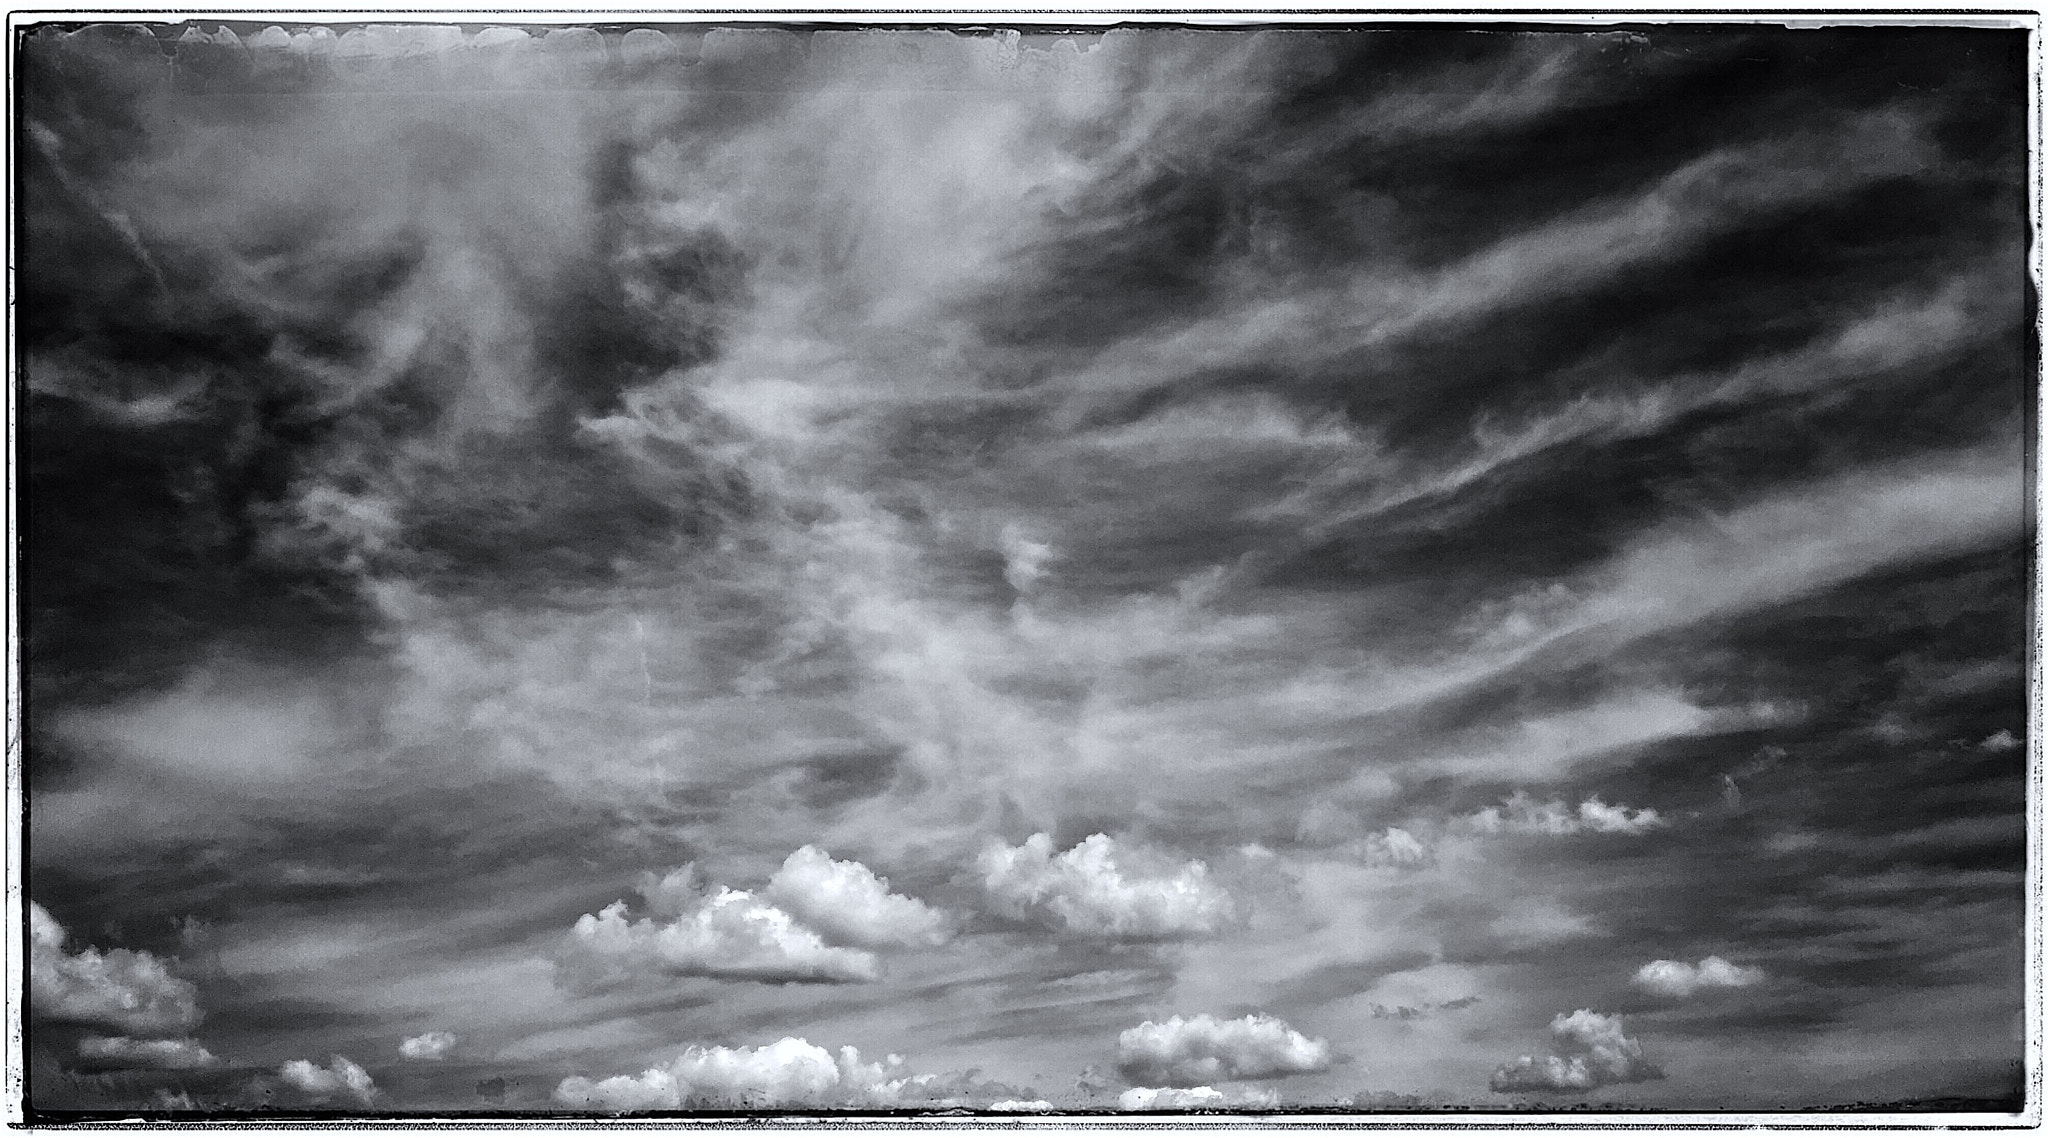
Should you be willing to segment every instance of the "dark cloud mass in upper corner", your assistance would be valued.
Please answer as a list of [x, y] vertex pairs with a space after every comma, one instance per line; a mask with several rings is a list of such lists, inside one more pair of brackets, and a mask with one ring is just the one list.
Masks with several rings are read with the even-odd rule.
[[[1773, 1111], [1890, 1102], [2010, 1109], [2021, 1093], [2034, 370], [2025, 32], [1980, 28], [1679, 25], [1600, 30], [1489, 26], [1080, 32], [199, 24], [34, 25], [16, 49], [16, 350], [24, 666], [31, 1105], [50, 1112], [661, 1112], [707, 1108], [1073, 1109], [1568, 1105]], [[1123, 1063], [1118, 1042], [1202, 1025], [1201, 1051]]]

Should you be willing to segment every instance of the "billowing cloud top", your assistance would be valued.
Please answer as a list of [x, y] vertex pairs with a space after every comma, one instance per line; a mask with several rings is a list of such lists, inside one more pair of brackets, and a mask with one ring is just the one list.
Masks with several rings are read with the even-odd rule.
[[359, 1065], [342, 1055], [333, 1055], [327, 1065], [320, 1066], [303, 1059], [287, 1061], [278, 1071], [278, 1076], [290, 1087], [316, 1101], [325, 1101], [339, 1097], [363, 1105], [370, 1104], [379, 1093], [371, 1076]]
[[1315, 1072], [1329, 1068], [1334, 1058], [1328, 1041], [1308, 1038], [1278, 1019], [1260, 1013], [1222, 1022], [1205, 1013], [1187, 1018], [1176, 1015], [1163, 1022], [1148, 1021], [1121, 1033], [1117, 1046], [1118, 1071], [1134, 1083], [1184, 1086]]
[[571, 933], [564, 961], [572, 975], [605, 979], [640, 968], [681, 976], [727, 977], [770, 982], [859, 982], [877, 979], [880, 963], [871, 952], [831, 945], [790, 915], [747, 891], [718, 887], [669, 920], [651, 916], [631, 921], [624, 901], [615, 902], [597, 913], [580, 916]]
[[28, 902], [30, 960], [26, 963], [31, 1011], [48, 1018], [116, 1028], [136, 1036], [178, 1035], [195, 1027], [202, 1017], [194, 984], [171, 974], [163, 962], [147, 952], [86, 947], [75, 953], [64, 951], [66, 932], [39, 903]]
[[793, 852], [769, 881], [764, 894], [806, 923], [841, 942], [868, 947], [933, 945], [944, 943], [950, 934], [944, 916], [917, 900], [889, 892], [888, 882], [858, 862], [835, 860], [813, 846], [804, 846]]
[[1042, 914], [1063, 929], [1086, 936], [1123, 939], [1173, 938], [1216, 934], [1237, 916], [1232, 897], [1209, 877], [1207, 866], [1198, 860], [1161, 868], [1157, 873], [1126, 872], [1118, 863], [1120, 849], [1114, 838], [1095, 833], [1070, 849], [1054, 855], [1050, 836], [1039, 832], [1017, 848], [990, 842], [976, 863], [992, 905], [1008, 915]]
[[1554, 1053], [1543, 1057], [1523, 1056], [1496, 1069], [1491, 1081], [1492, 1089], [1505, 1092], [1548, 1091], [1582, 1091], [1615, 1084], [1633, 1083], [1664, 1078], [1663, 1070], [1645, 1059], [1641, 1045], [1624, 1033], [1621, 1017], [1583, 1009], [1567, 1014], [1559, 1014], [1551, 1023]]

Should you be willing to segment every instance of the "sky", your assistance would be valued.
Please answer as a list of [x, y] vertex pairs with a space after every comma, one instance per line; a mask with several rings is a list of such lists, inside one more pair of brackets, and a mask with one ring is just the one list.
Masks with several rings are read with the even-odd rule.
[[592, 1114], [735, 1109], [1191, 1110], [1614, 1107], [1688, 1112], [1955, 1103], [2014, 1110], [2022, 1090], [2034, 377], [2023, 31], [1903, 26], [1026, 31], [197, 25], [37, 29], [18, 52], [18, 309], [29, 1102], [38, 1110]]

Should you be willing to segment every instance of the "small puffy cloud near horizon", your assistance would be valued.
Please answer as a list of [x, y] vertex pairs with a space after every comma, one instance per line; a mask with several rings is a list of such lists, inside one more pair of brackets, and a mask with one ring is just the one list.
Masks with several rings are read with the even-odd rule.
[[289, 1086], [317, 1102], [324, 1102], [338, 1097], [352, 1100], [365, 1106], [376, 1099], [379, 1091], [372, 1078], [364, 1068], [344, 1056], [332, 1055], [327, 1066], [319, 1066], [305, 1059], [289, 1060], [278, 1069], [278, 1077]]
[[[553, 1102], [573, 1109], [613, 1114], [690, 1109], [879, 1107], [957, 1102], [975, 1095], [972, 1077], [909, 1073], [902, 1056], [889, 1055], [879, 1062], [863, 1062], [858, 1048], [843, 1045], [836, 1053], [798, 1037], [786, 1037], [762, 1046], [689, 1046], [666, 1064], [635, 1074], [594, 1079], [576, 1075], [563, 1080], [553, 1091]], [[991, 1087], [988, 1094], [1002, 1094], [1004, 1089]]]
[[1303, 1074], [1328, 1070], [1335, 1058], [1327, 1040], [1309, 1038], [1275, 1017], [1257, 1013], [1231, 1020], [1219, 1020], [1205, 1013], [1186, 1018], [1176, 1015], [1162, 1022], [1147, 1021], [1120, 1034], [1117, 1047], [1117, 1071], [1134, 1084], [1183, 1086]]
[[1489, 1083], [1495, 1092], [1584, 1091], [1612, 1085], [1664, 1079], [1663, 1069], [1648, 1061], [1639, 1042], [1625, 1034], [1622, 1017], [1582, 1009], [1569, 1013], [1561, 1013], [1552, 1021], [1553, 1053], [1542, 1057], [1525, 1055], [1496, 1069]]
[[1229, 1108], [1257, 1108], [1278, 1106], [1280, 1101], [1278, 1092], [1269, 1088], [1244, 1088], [1226, 1091], [1206, 1086], [1189, 1087], [1133, 1087], [1121, 1092], [1118, 1098], [1118, 1109], [1125, 1111], [1194, 1110]]

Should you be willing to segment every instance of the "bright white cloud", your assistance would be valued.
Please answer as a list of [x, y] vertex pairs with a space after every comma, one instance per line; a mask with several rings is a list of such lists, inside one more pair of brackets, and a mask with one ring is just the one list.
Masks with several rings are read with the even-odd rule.
[[418, 1060], [438, 1060], [446, 1056], [458, 1041], [454, 1034], [443, 1031], [431, 1031], [421, 1035], [405, 1039], [400, 1046], [400, 1053], [404, 1058]]
[[890, 892], [888, 881], [857, 861], [837, 861], [815, 847], [807, 845], [790, 854], [764, 890], [764, 895], [810, 926], [836, 941], [866, 947], [937, 945], [945, 942], [951, 934], [944, 915], [915, 899]]
[[171, 975], [164, 963], [148, 952], [114, 949], [103, 952], [90, 946], [74, 954], [63, 951], [65, 931], [46, 910], [29, 901], [30, 953], [28, 968], [31, 1006], [38, 1014], [60, 1020], [100, 1024], [139, 1036], [168, 1036], [191, 1030], [202, 1018], [194, 984]]
[[1119, 1109], [1129, 1111], [1173, 1109], [1208, 1109], [1237, 1106], [1264, 1107], [1278, 1106], [1278, 1092], [1264, 1089], [1247, 1089], [1228, 1094], [1206, 1085], [1189, 1088], [1169, 1087], [1158, 1088], [1134, 1087], [1121, 1092], [1118, 1101]]
[[1625, 1034], [1621, 1017], [1581, 1009], [1569, 1014], [1560, 1014], [1552, 1020], [1553, 1054], [1541, 1057], [1525, 1055], [1496, 1069], [1489, 1084], [1495, 1092], [1590, 1090], [1604, 1085], [1640, 1082], [1664, 1078], [1662, 1070], [1645, 1059], [1639, 1042]]
[[1761, 983], [1766, 977], [1761, 969], [1735, 965], [1718, 956], [1708, 956], [1696, 964], [1670, 960], [1658, 960], [1643, 965], [1632, 978], [1635, 986], [1656, 995], [1675, 998], [1684, 998], [1704, 989], [1749, 987]]
[[1214, 935], [1237, 917], [1231, 895], [1209, 878], [1206, 864], [1195, 860], [1154, 873], [1128, 872], [1118, 863], [1120, 853], [1131, 853], [1105, 834], [1094, 834], [1063, 854], [1053, 855], [1050, 836], [1039, 832], [1014, 849], [992, 841], [977, 860], [987, 895], [997, 910], [1008, 916], [1044, 915], [1071, 932], [1109, 939], [1153, 939]]
[[279, 1069], [279, 1077], [292, 1087], [316, 1099], [328, 1099], [343, 1095], [366, 1105], [378, 1094], [373, 1080], [363, 1068], [347, 1058], [338, 1054], [332, 1056], [327, 1067], [317, 1066], [306, 1060], [291, 1060]]
[[1648, 808], [1634, 809], [1619, 805], [1609, 805], [1597, 797], [1581, 802], [1575, 810], [1560, 801], [1539, 802], [1518, 792], [1499, 807], [1489, 807], [1469, 816], [1466, 820], [1471, 827], [1485, 833], [1502, 833], [1565, 835], [1588, 833], [1640, 834], [1665, 824], [1655, 809]]
[[629, 1113], [680, 1109], [683, 1092], [669, 1071], [653, 1067], [637, 1076], [614, 1076], [595, 1081], [582, 1077], [570, 1077], [559, 1084], [553, 1095], [556, 1102], [569, 1107], [608, 1113]]
[[1043, 1099], [1026, 1100], [1006, 1099], [991, 1103], [988, 1109], [993, 1112], [1004, 1113], [1038, 1113], [1049, 1112], [1055, 1109], [1052, 1103]]
[[168, 1069], [191, 1069], [214, 1066], [219, 1061], [206, 1048], [191, 1038], [141, 1040], [123, 1036], [117, 1037], [86, 1036], [77, 1046], [81, 1057], [129, 1066]]
[[572, 930], [562, 961], [572, 981], [607, 983], [639, 971], [777, 982], [867, 982], [879, 978], [879, 963], [872, 952], [827, 944], [819, 934], [782, 909], [751, 892], [721, 887], [709, 892], [699, 891], [687, 866], [643, 890], [655, 915], [629, 921], [626, 901], [615, 902], [597, 913], [581, 916]]
[[1214, 1082], [1273, 1077], [1326, 1070], [1334, 1059], [1328, 1041], [1309, 1038], [1273, 1016], [1255, 1014], [1232, 1020], [1218, 1020], [1205, 1013], [1187, 1018], [1176, 1015], [1163, 1022], [1148, 1021], [1122, 1032], [1118, 1041], [1118, 1070], [1133, 1083], [1190, 1086]]
[[555, 1101], [566, 1106], [609, 1113], [678, 1109], [682, 1107], [873, 1106], [921, 1100], [923, 1088], [937, 1081], [932, 1077], [903, 1075], [901, 1056], [890, 1055], [882, 1063], [863, 1063], [856, 1047], [842, 1047], [836, 1055], [801, 1038], [787, 1037], [761, 1047], [689, 1047], [664, 1067], [652, 1068], [636, 1076], [618, 1076], [596, 1081], [581, 1077], [566, 1078], [553, 1093]]

